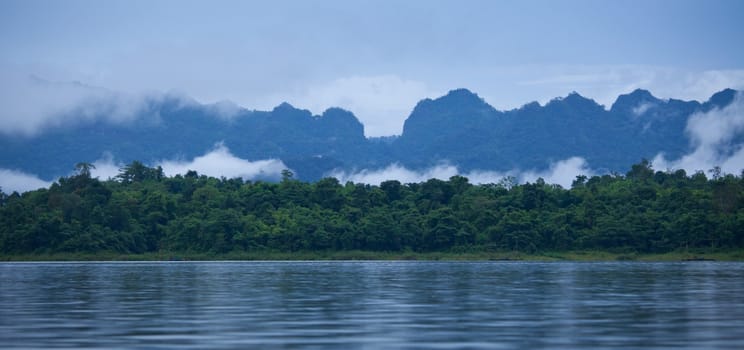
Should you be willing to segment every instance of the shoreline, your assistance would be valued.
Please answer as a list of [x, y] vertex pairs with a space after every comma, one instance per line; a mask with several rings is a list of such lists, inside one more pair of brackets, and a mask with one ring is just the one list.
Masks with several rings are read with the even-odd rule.
[[575, 262], [608, 262], [612, 261], [645, 262], [689, 262], [712, 261], [744, 262], [744, 250], [732, 251], [707, 251], [673, 252], [655, 254], [627, 253], [618, 253], [599, 251], [575, 251], [534, 253], [510, 252], [374, 252], [367, 251], [289, 252], [231, 252], [222, 254], [210, 253], [166, 252], [137, 254], [101, 253], [65, 253], [43, 254], [18, 254], [0, 255], [0, 262], [111, 261], [246, 261], [489, 261], [556, 262], [560, 261]]

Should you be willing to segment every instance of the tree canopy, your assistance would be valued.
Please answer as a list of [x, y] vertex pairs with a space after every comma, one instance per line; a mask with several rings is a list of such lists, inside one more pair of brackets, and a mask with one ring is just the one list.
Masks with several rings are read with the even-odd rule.
[[171, 252], [197, 252], [222, 253], [234, 251], [334, 251], [357, 250], [382, 251], [517, 251], [530, 252], [587, 249], [647, 253], [659, 253], [692, 248], [744, 248], [744, 177], [714, 172], [710, 180], [702, 171], [689, 176], [682, 170], [671, 172], [654, 171], [648, 162], [636, 163], [626, 175], [578, 176], [569, 190], [540, 180], [516, 185], [512, 179], [495, 184], [474, 185], [461, 175], [445, 180], [432, 179], [425, 182], [404, 184], [394, 180], [382, 182], [379, 186], [349, 182], [342, 185], [336, 178], [325, 178], [314, 183], [297, 181], [288, 170], [278, 183], [207, 177], [192, 171], [183, 176], [165, 177], [161, 169], [134, 162], [122, 168], [116, 179], [102, 181], [91, 177], [89, 164], [78, 164], [78, 175], [61, 178], [50, 187], [24, 193], [0, 194], [0, 254], [36, 254], [62, 252], [115, 252], [122, 253]]

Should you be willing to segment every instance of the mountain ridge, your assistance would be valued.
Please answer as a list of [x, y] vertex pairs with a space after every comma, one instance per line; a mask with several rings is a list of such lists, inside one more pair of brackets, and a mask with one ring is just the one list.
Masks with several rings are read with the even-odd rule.
[[732, 102], [738, 92], [732, 89], [721, 90], [703, 102], [656, 98], [650, 91], [639, 89], [619, 95], [608, 110], [594, 100], [573, 92], [542, 105], [534, 101], [515, 109], [503, 111], [495, 108], [474, 92], [461, 87], [435, 99], [427, 98], [419, 101], [405, 121], [402, 134], [381, 142], [364, 136], [364, 126], [352, 112], [338, 107], [331, 107], [318, 115], [284, 102], [269, 111], [250, 110], [228, 102], [201, 104], [174, 96], [148, 102], [147, 108], [132, 120], [113, 122], [103, 118], [84, 119], [67, 126], [52, 128], [33, 136], [3, 136], [0, 140], [0, 168], [21, 170], [48, 178], [68, 174], [75, 162], [92, 162], [109, 153], [122, 164], [137, 160], [149, 163], [170, 159], [194, 159], [222, 142], [237, 157], [249, 160], [280, 159], [303, 180], [317, 180], [334, 170], [371, 169], [397, 163], [412, 169], [422, 169], [447, 161], [465, 170], [543, 169], [555, 161], [575, 156], [584, 157], [594, 168], [606, 171], [621, 171], [642, 158], [650, 158], [662, 152], [669, 157], [677, 158], [690, 151], [690, 142], [685, 130], [687, 120], [692, 114], [725, 107]]

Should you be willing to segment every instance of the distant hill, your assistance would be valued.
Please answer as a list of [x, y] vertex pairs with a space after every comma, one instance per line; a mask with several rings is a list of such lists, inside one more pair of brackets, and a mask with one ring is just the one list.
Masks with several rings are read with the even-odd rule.
[[421, 100], [405, 122], [402, 136], [365, 139], [362, 125], [350, 111], [332, 107], [319, 116], [284, 103], [269, 111], [237, 110], [230, 118], [222, 117], [214, 105], [186, 104], [173, 97], [150, 101], [145, 114], [126, 122], [109, 122], [102, 118], [46, 130], [34, 136], [1, 136], [0, 141], [0, 168], [21, 170], [49, 179], [70, 173], [75, 163], [83, 161], [93, 162], [109, 152], [118, 162], [127, 163], [136, 160], [151, 163], [168, 159], [191, 159], [207, 152], [221, 142], [236, 156], [247, 160], [280, 159], [302, 180], [316, 180], [335, 169], [348, 170], [378, 168], [395, 162], [416, 170], [447, 161], [464, 171], [475, 170], [544, 169], [552, 162], [575, 156], [584, 157], [594, 169], [621, 172], [643, 158], [651, 158], [663, 151], [671, 160], [690, 152], [690, 141], [685, 133], [687, 119], [692, 114], [726, 106], [732, 102], [737, 91], [729, 89], [716, 93], [706, 102], [658, 99], [643, 89], [619, 96], [609, 110], [590, 99], [574, 93], [543, 105], [533, 102], [511, 111], [498, 111], [468, 89], [456, 89], [439, 98]]

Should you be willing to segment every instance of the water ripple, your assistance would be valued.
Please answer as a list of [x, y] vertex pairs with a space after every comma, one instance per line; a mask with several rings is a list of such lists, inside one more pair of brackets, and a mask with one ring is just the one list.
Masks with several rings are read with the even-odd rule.
[[631, 348], [658, 349], [744, 349], [744, 263], [646, 263], [370, 262], [161, 262], [151, 263], [0, 263], [0, 344], [3, 348], [198, 349], [279, 348], [299, 349], [398, 348], [415, 349], [539, 349], [608, 349]]

